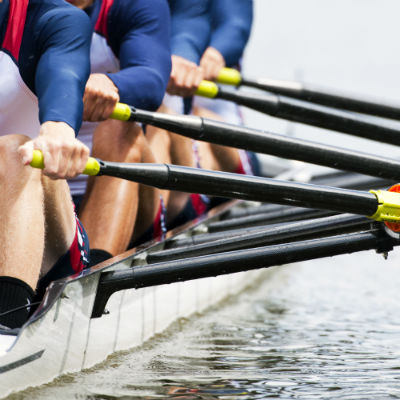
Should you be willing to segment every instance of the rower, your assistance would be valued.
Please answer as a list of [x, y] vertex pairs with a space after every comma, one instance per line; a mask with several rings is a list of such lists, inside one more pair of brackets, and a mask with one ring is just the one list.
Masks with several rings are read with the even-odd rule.
[[[184, 113], [184, 106], [190, 106], [190, 102], [186, 103], [183, 99], [192, 97], [203, 78], [202, 68], [198, 65], [202, 54], [208, 42], [210, 30], [209, 15], [211, 4], [211, 0], [191, 0], [191, 8], [187, 4], [187, 0], [170, 0], [172, 33], [171, 34], [172, 70], [163, 104], [159, 111], [171, 113]], [[147, 130], [147, 136], [158, 162], [163, 162], [189, 166], [197, 166], [196, 158], [192, 148], [192, 142], [179, 135], [149, 126]], [[207, 208], [207, 204], [203, 201], [203, 197], [197, 194], [188, 194], [175, 191], [171, 192], [164, 191], [163, 195], [168, 207], [167, 219], [170, 227], [176, 226], [203, 213]]]
[[[123, 162], [151, 162], [155, 161], [140, 124], [108, 120], [118, 100], [149, 111], [157, 109], [161, 103], [168, 81], [170, 70], [169, 29], [169, 16], [168, 5], [165, 0], [68, 0], [74, 5], [85, 10], [91, 19], [94, 30], [91, 48], [91, 74], [86, 87], [84, 98], [84, 122], [79, 136], [88, 147], [92, 149], [92, 155], [105, 160]], [[87, 230], [92, 249], [93, 264], [121, 253], [128, 249], [132, 241], [150, 239], [153, 235], [158, 236], [163, 228], [162, 203], [159, 190], [111, 177], [92, 178], [87, 182], [83, 176], [69, 182], [71, 191], [80, 206], [79, 215]]]
[[[221, 69], [227, 65], [238, 64], [250, 34], [252, 18], [252, 0], [215, 0], [209, 3], [206, 11], [208, 28], [201, 31], [195, 29], [195, 25], [188, 25], [186, 34], [192, 34], [197, 35], [197, 52], [190, 52], [186, 57], [192, 60], [192, 64], [199, 63], [198, 72], [189, 74], [183, 69], [173, 57], [173, 66], [170, 80], [167, 91], [169, 95], [178, 95], [184, 97], [183, 101], [175, 96], [166, 96], [163, 106], [160, 111], [172, 113], [190, 113], [192, 104], [191, 98], [200, 83], [198, 79], [215, 79]], [[156, 147], [155, 151], [162, 161], [188, 166], [200, 166], [210, 169], [253, 174], [250, 161], [255, 160], [253, 156], [249, 158], [248, 153], [228, 147], [194, 141], [169, 132], [168, 136], [170, 140], [169, 156], [165, 156], [165, 145], [160, 152]], [[175, 192], [171, 192], [168, 204], [168, 216], [169, 226], [173, 227], [206, 211], [209, 207], [209, 200], [204, 196]], [[229, 122], [236, 123], [241, 123], [236, 106], [224, 102], [222, 107], [229, 110]], [[220, 116], [196, 104], [194, 112], [212, 119], [222, 119]], [[151, 138], [161, 136], [159, 128], [150, 128], [149, 133]], [[173, 35], [172, 39], [173, 53], [175, 52]], [[200, 32], [206, 33], [205, 38]], [[172, 22], [174, 16], [172, 12]]]
[[[224, 67], [238, 68], [241, 63], [241, 59], [251, 31], [253, 12], [253, 0], [217, 0], [212, 3], [211, 12], [211, 23], [212, 29], [209, 44], [201, 58], [200, 65], [204, 70], [204, 80], [215, 81]], [[254, 175], [259, 175], [259, 167], [257, 157], [254, 153], [199, 141], [199, 153], [202, 160], [202, 166], [207, 169], [217, 170]], [[237, 125], [243, 125], [242, 116], [239, 107], [234, 103], [219, 99], [211, 100], [195, 96], [193, 102], [193, 114], [206, 118], [228, 122]]]
[[[80, 273], [88, 261], [87, 256], [88, 247], [87, 238], [81, 225], [75, 215], [66, 178], [71, 178], [82, 172], [88, 159], [89, 149], [75, 138], [75, 133], [80, 129], [83, 105], [82, 98], [89, 71], [90, 22], [85, 14], [60, 0], [0, 0], [0, 153], [0, 176], [2, 191], [0, 202], [0, 255], [0, 324], [3, 329], [21, 327], [26, 321], [30, 312], [30, 305], [34, 300], [40, 272], [45, 275], [44, 280], [56, 269], [67, 275]], [[45, 166], [43, 171], [29, 167], [35, 148], [43, 152]]]

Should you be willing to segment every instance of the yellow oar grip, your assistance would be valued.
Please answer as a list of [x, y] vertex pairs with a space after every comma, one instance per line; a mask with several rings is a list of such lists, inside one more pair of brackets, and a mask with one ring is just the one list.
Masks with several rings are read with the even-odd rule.
[[[94, 158], [93, 157], [89, 157], [85, 168], [83, 172], [82, 173], [87, 175], [94, 176], [98, 174], [100, 170], [100, 165], [98, 161]], [[36, 168], [43, 169], [44, 167], [44, 158], [42, 152], [39, 150], [34, 150], [33, 153], [33, 158], [31, 163], [30, 164], [31, 166]]]
[[209, 81], [203, 80], [196, 90], [196, 94], [203, 97], [211, 98], [215, 98], [218, 94], [218, 85], [213, 82]]
[[370, 190], [370, 192], [376, 196], [378, 202], [378, 206], [376, 211], [372, 216], [368, 217], [377, 221], [400, 222], [400, 193], [386, 191], [380, 190]]
[[117, 104], [113, 112], [110, 117], [110, 118], [122, 121], [127, 121], [130, 119], [131, 115], [131, 109], [128, 105], [121, 103], [117, 103]]
[[44, 158], [42, 152], [39, 150], [33, 150], [33, 157], [31, 162], [30, 165], [35, 168], [42, 169], [44, 168]]
[[86, 175], [95, 176], [100, 172], [100, 165], [97, 159], [93, 158], [94, 157], [89, 157], [84, 170], [82, 173]]
[[220, 72], [217, 79], [217, 82], [223, 84], [233, 85], [237, 86], [241, 84], [242, 78], [240, 72], [234, 69], [230, 68], [223, 68]]

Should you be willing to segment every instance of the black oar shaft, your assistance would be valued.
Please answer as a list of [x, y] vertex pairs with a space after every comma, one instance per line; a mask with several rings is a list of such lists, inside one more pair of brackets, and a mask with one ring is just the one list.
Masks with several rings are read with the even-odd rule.
[[292, 121], [349, 134], [360, 137], [395, 145], [400, 145], [400, 130], [393, 127], [386, 126], [367, 121], [365, 117], [351, 114], [347, 112], [336, 110], [306, 102], [272, 94], [268, 95], [262, 95], [240, 91], [225, 90], [219, 89], [217, 97], [228, 100], [272, 116]]
[[132, 109], [131, 119], [166, 129], [191, 138], [218, 144], [231, 146], [261, 153], [273, 155], [288, 159], [292, 159], [343, 170], [355, 172], [387, 179], [400, 180], [400, 161], [388, 158], [384, 158], [364, 153], [281, 135], [238, 126], [192, 116], [178, 116]]
[[242, 79], [241, 85], [256, 88], [283, 95], [323, 105], [376, 116], [400, 120], [400, 105], [396, 105], [386, 104], [380, 101], [358, 98], [354, 96], [341, 93], [331, 90], [333, 89], [320, 88], [314, 85], [295, 82], [275, 80], [271, 79], [262, 79], [252, 80]]
[[176, 238], [170, 241], [166, 242], [164, 249], [189, 246], [211, 242], [224, 239], [247, 235], [259, 232], [265, 229], [275, 227], [283, 223], [289, 223], [331, 216], [335, 214], [329, 211], [321, 210], [306, 210], [309, 211], [308, 215], [305, 213], [297, 218], [285, 216], [277, 218], [271, 221], [268, 214], [250, 215], [248, 217], [225, 219], [207, 224], [206, 231], [207, 233], [198, 234], [183, 238]]
[[213, 222], [208, 225], [208, 232], [214, 233], [215, 232], [221, 232], [242, 227], [247, 228], [275, 224], [285, 222], [301, 221], [323, 217], [330, 216], [335, 212], [324, 210], [307, 209], [295, 207], [291, 207], [280, 211], [256, 214], [235, 218]]
[[359, 231], [363, 229], [367, 230], [372, 222], [365, 217], [348, 214], [331, 216], [329, 217], [290, 223], [285, 223], [263, 229], [257, 232], [244, 234], [238, 237], [233, 237], [225, 238], [208, 243], [196, 245], [190, 245], [185, 248], [170, 249], [149, 253], [146, 259], [148, 264], [205, 255], [249, 248], [253, 248], [272, 244], [293, 242], [311, 238], [312, 237], [321, 237]]
[[92, 313], [93, 318], [100, 317], [110, 296], [117, 291], [128, 289], [160, 285], [244, 271], [286, 264], [296, 262], [372, 249], [387, 251], [393, 247], [393, 240], [386, 236], [377, 236], [373, 233], [365, 232], [327, 238], [310, 240], [288, 244], [284, 244], [217, 254], [212, 255], [173, 261], [147, 266], [134, 267], [126, 270], [103, 273], [100, 279], [97, 293]]
[[359, 214], [369, 216], [374, 215], [379, 205], [375, 195], [371, 193], [330, 187], [319, 186], [259, 177], [245, 176], [236, 174], [163, 164], [124, 164], [108, 162], [101, 162], [100, 174], [123, 178], [162, 189], [174, 190], [192, 193], [199, 193], [216, 196], [280, 204], [284, 204], [310, 208], [326, 209], [334, 211]]

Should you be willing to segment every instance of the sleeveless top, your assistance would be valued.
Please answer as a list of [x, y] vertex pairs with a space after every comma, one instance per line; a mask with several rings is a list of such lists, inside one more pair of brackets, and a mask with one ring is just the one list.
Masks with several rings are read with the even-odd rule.
[[[90, 53], [91, 69], [91, 73], [112, 73], [120, 71], [120, 64], [118, 59], [107, 42], [108, 35], [107, 28], [107, 24], [108, 12], [112, 5], [114, 0], [103, 0], [99, 14], [96, 22], [92, 40]], [[97, 122], [90, 122], [84, 121], [78, 135], [78, 139], [91, 149], [92, 149], [92, 139], [94, 131], [99, 123]], [[68, 181], [72, 195], [77, 196], [83, 195], [85, 191], [87, 182], [87, 176], [81, 175]]]
[[0, 135], [17, 134], [23, 134], [32, 138], [37, 137], [40, 129], [38, 101], [36, 96], [28, 87], [22, 79], [18, 66], [19, 56], [26, 19], [29, 0], [10, 0], [9, 7], [9, 17], [5, 35], [0, 48]]

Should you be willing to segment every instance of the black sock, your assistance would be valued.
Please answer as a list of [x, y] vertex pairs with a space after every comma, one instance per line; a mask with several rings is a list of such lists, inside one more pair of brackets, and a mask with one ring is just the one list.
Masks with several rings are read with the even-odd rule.
[[16, 278], [4, 276], [0, 276], [0, 325], [2, 325], [12, 329], [21, 327], [27, 320], [29, 316], [31, 307], [25, 307], [16, 311], [2, 315], [2, 314], [15, 309], [32, 303], [35, 293], [29, 285], [22, 281]]
[[111, 254], [104, 250], [100, 249], [90, 249], [90, 267], [98, 264], [110, 258], [112, 258], [112, 254]]

